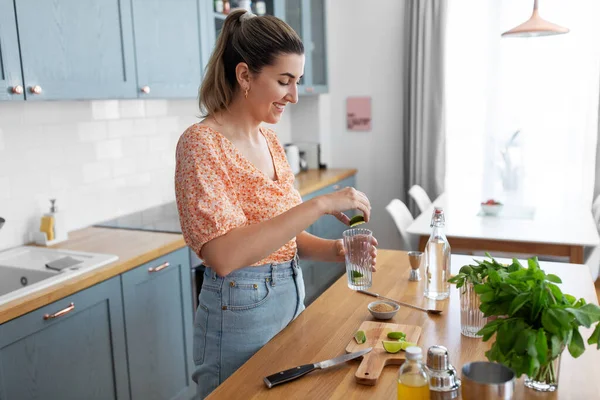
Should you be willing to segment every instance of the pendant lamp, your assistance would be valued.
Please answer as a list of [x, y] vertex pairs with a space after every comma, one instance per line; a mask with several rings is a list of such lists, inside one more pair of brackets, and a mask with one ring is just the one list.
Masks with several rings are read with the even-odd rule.
[[533, 12], [530, 19], [506, 32], [502, 33], [501, 37], [528, 37], [547, 36], [568, 33], [569, 29], [555, 24], [545, 20], [539, 15], [538, 8], [538, 0], [534, 0]]

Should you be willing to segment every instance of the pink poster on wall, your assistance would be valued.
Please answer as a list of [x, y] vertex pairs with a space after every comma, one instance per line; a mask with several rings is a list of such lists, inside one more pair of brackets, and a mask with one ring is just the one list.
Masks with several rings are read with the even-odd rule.
[[349, 97], [347, 100], [347, 129], [351, 131], [371, 131], [371, 97]]

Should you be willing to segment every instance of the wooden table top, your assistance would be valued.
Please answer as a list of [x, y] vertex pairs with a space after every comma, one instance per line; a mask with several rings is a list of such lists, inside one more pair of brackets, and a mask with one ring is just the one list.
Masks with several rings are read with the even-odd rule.
[[[279, 371], [300, 365], [326, 360], [345, 353], [344, 349], [361, 323], [366, 320], [373, 320], [366, 306], [375, 298], [349, 290], [347, 286], [346, 277], [342, 276], [337, 282], [304, 311], [301, 315], [257, 353], [235, 373], [211, 394], [211, 399], [396, 399], [398, 366], [386, 366], [376, 386], [357, 385], [354, 375], [360, 362], [356, 360], [324, 370], [317, 370], [295, 381], [268, 389], [263, 382], [264, 377]], [[425, 353], [430, 346], [438, 344], [448, 348], [451, 362], [459, 372], [465, 363], [485, 359], [484, 353], [492, 342], [484, 343], [480, 339], [463, 337], [460, 332], [459, 298], [457, 289], [452, 285], [450, 299], [438, 303], [438, 308], [445, 310], [440, 316], [434, 316], [404, 307], [388, 322], [418, 325], [422, 327], [422, 333], [418, 344]], [[515, 399], [597, 399], [600, 395], [600, 352], [590, 345], [579, 359], [573, 359], [566, 350], [562, 356], [558, 391], [554, 393], [538, 393], [524, 387], [522, 378], [517, 381]], [[428, 302], [423, 297], [423, 282], [408, 282], [409, 266], [406, 252], [380, 250], [378, 254], [378, 271], [374, 274], [372, 291], [391, 298], [425, 306]], [[596, 294], [588, 268], [582, 265], [555, 263], [541, 263], [545, 272], [559, 275], [563, 281], [561, 287], [563, 291], [597, 304]], [[456, 271], [471, 259], [464, 256], [452, 256], [452, 270]], [[586, 342], [592, 330], [582, 328], [581, 332]]]

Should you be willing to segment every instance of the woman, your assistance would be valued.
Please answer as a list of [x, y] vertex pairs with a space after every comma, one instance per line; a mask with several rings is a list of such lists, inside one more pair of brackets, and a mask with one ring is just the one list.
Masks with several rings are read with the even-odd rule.
[[[370, 202], [364, 194], [350, 187], [303, 202], [293, 186], [294, 176], [285, 158], [285, 153], [274, 132], [259, 126], [263, 122], [273, 124], [278, 122], [286, 106], [298, 101], [297, 86], [304, 70], [304, 49], [300, 37], [285, 23], [272, 15], [258, 17], [241, 10], [232, 12], [225, 21], [209, 63], [200, 91], [200, 107], [206, 117], [203, 121], [188, 128], [178, 141], [176, 157], [176, 196], [182, 229], [186, 242], [203, 260], [206, 267], [194, 328], [194, 361], [197, 367], [193, 377], [198, 384], [198, 396], [204, 398], [304, 310], [304, 285], [297, 257], [327, 261], [343, 261], [344, 253], [341, 240], [324, 240], [304, 231], [322, 215], [331, 214], [347, 225], [349, 220], [343, 211], [354, 209], [361, 211], [368, 222], [370, 214]], [[377, 242], [373, 239], [372, 255], [374, 270]]]

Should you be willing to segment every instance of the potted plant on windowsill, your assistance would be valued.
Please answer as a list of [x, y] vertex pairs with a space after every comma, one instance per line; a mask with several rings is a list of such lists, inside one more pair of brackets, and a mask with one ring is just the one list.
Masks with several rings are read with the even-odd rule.
[[525, 385], [537, 391], [555, 391], [558, 385], [560, 357], [565, 347], [575, 359], [585, 351], [584, 340], [579, 331], [580, 326], [590, 327], [596, 325], [594, 330], [587, 342], [600, 348], [600, 307], [594, 304], [586, 304], [584, 299], [577, 300], [574, 296], [563, 293], [556, 284], [562, 282], [558, 276], [545, 273], [539, 266], [537, 258], [530, 258], [526, 269], [515, 259], [505, 268], [489, 267], [485, 281], [474, 286], [474, 290], [479, 296], [481, 303], [480, 309], [486, 317], [501, 317], [487, 323], [478, 333], [483, 336], [483, 341], [488, 341], [495, 335], [496, 340], [486, 354], [488, 360], [503, 364], [513, 369], [518, 377], [526, 373]]

